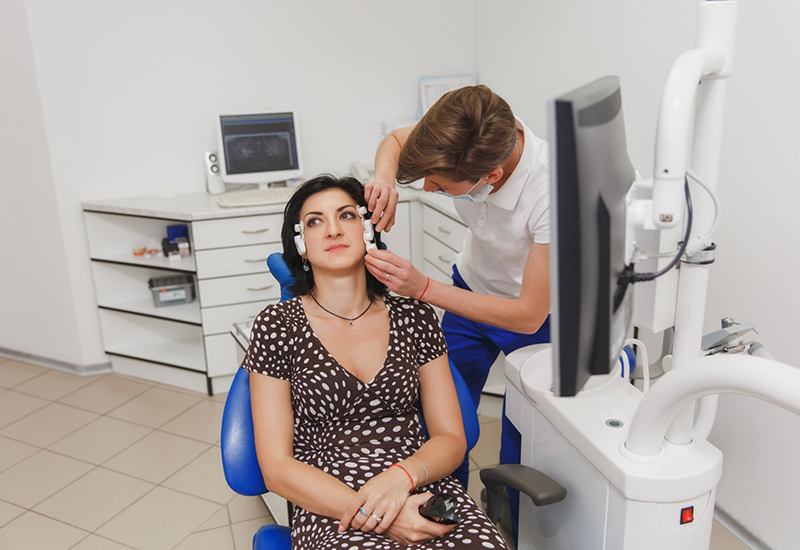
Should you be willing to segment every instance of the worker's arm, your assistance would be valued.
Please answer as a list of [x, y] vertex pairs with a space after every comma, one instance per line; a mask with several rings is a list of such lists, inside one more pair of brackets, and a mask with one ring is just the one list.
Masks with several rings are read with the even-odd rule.
[[374, 181], [365, 185], [365, 198], [368, 203], [368, 208], [372, 215], [372, 219], [377, 231], [390, 231], [395, 222], [395, 213], [399, 195], [395, 187], [395, 175], [397, 170], [398, 160], [403, 146], [414, 127], [395, 129], [381, 142], [377, 150], [375, 160], [375, 174]]
[[[533, 244], [526, 261], [519, 298], [512, 299], [472, 292], [427, 278], [408, 261], [388, 251], [370, 251], [366, 259], [367, 266], [371, 273], [395, 293], [418, 299], [424, 293], [421, 300], [471, 320], [512, 331], [529, 334], [535, 333], [546, 319], [550, 309], [549, 272], [549, 244]], [[387, 272], [391, 276], [386, 280]]]

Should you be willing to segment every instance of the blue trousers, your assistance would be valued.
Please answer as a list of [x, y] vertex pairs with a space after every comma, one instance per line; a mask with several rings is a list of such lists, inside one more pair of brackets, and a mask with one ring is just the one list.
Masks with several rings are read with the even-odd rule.
[[[474, 404], [478, 407], [482, 391], [487, 379], [489, 370], [501, 351], [506, 355], [524, 346], [550, 342], [550, 333], [549, 316], [535, 334], [519, 333], [475, 322], [446, 311], [443, 318], [442, 327], [448, 347], [448, 355], [464, 379], [471, 393]], [[521, 443], [521, 436], [511, 422], [505, 417], [505, 401], [503, 407], [501, 447], [499, 460], [501, 464], [520, 463]], [[519, 505], [519, 492], [509, 490], [509, 496], [514, 536], [516, 540]], [[467, 456], [464, 461], [454, 474], [464, 487], [468, 486], [469, 472], [469, 462]], [[453, 285], [462, 289], [470, 290], [459, 274], [457, 268], [453, 265]]]

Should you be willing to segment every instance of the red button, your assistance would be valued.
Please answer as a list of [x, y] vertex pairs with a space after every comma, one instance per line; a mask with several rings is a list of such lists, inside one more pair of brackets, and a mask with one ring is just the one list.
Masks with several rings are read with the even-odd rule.
[[683, 525], [688, 523], [693, 522], [693, 513], [695, 507], [691, 506], [686, 508], [681, 509], [681, 519], [680, 524]]

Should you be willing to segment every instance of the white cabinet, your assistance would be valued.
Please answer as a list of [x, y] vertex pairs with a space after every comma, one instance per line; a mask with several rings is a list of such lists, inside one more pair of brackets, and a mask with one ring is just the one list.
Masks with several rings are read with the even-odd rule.
[[[85, 201], [83, 205], [100, 319], [106, 352], [111, 356], [114, 371], [203, 392], [226, 392], [240, 363], [231, 330], [235, 322], [254, 318], [267, 305], [280, 300], [280, 286], [269, 272], [266, 260], [270, 254], [282, 251], [281, 236], [283, 205], [229, 209], [220, 208], [213, 197], [205, 193], [192, 193], [166, 199], [155, 197]], [[191, 276], [197, 298], [190, 303], [156, 307], [147, 280], [172, 275]], [[164, 257], [141, 257], [132, 255], [135, 247], [159, 248], [169, 225], [187, 225], [191, 244], [191, 255], [175, 263]], [[385, 237], [391, 249], [404, 257], [409, 257], [412, 249], [408, 198], [400, 198], [395, 228]]]
[[[279, 301], [280, 287], [269, 273], [265, 259], [272, 253], [281, 251], [280, 236], [282, 221], [281, 206], [273, 208], [274, 214], [235, 216], [223, 211], [224, 218], [195, 220], [181, 212], [181, 202], [173, 203], [174, 219], [167, 213], [137, 206], [135, 215], [118, 212], [126, 204], [125, 199], [84, 205], [86, 225], [105, 351], [111, 356], [115, 371], [209, 393], [226, 391], [238, 366], [235, 346], [229, 332], [234, 322], [254, 317], [269, 303]], [[171, 275], [190, 275], [196, 297], [191, 303], [155, 307], [148, 280]], [[132, 250], [140, 247], [159, 248], [169, 225], [187, 225], [192, 246], [192, 255], [175, 262], [163, 257], [141, 257], [133, 255]], [[215, 205], [195, 210], [201, 215], [212, 216]]]
[[[452, 267], [455, 261], [456, 254], [462, 249], [468, 230], [461, 220], [457, 219], [454, 211], [449, 215], [425, 203], [422, 208], [423, 232], [422, 238], [423, 264], [421, 270], [424, 275], [446, 284], [452, 284]], [[505, 392], [504, 357], [502, 351], [491, 368], [483, 393], [502, 396]], [[441, 319], [443, 313], [441, 309], [435, 308]]]
[[[428, 277], [446, 284], [452, 284], [452, 267], [455, 261], [455, 256], [461, 249], [468, 230], [463, 222], [440, 211], [427, 204], [422, 205], [422, 248], [423, 264], [420, 270]], [[443, 310], [435, 308], [440, 317], [443, 315]]]

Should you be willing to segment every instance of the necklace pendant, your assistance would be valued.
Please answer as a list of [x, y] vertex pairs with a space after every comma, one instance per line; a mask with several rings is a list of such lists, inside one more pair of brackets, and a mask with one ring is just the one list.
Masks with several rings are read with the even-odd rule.
[[350, 327], [354, 326], [354, 325], [353, 321], [350, 321], [349, 324]]

